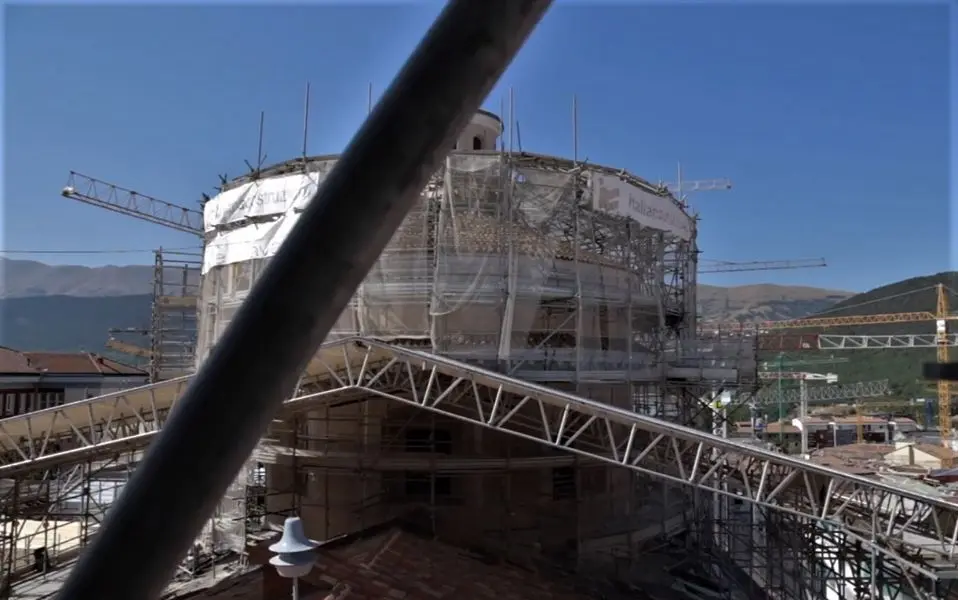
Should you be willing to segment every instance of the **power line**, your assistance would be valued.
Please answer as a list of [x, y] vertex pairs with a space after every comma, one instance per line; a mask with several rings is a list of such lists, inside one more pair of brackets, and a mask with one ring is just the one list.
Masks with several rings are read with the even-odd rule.
[[[158, 249], [154, 248], [152, 249], [127, 249], [105, 250], [68, 250], [64, 249], [56, 250], [0, 250], [0, 255], [11, 254], [15, 254], [80, 255], [107, 254], [132, 254], [155, 253]], [[191, 247], [169, 248], [163, 248], [164, 251], [200, 251], [203, 249], [197, 245]]]

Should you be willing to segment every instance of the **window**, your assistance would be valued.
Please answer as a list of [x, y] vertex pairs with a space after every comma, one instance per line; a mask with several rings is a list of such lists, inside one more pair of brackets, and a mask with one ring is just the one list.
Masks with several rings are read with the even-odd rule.
[[452, 435], [449, 430], [428, 428], [411, 428], [406, 431], [405, 438], [405, 451], [410, 452], [423, 452], [445, 454], [452, 454]]
[[473, 147], [473, 150], [482, 150], [482, 146], [483, 146], [481, 138], [478, 136], [474, 136], [473, 139], [472, 143]]
[[16, 405], [17, 395], [14, 393], [6, 393], [4, 399], [3, 414], [4, 417], [16, 415]]
[[554, 500], [567, 500], [576, 498], [576, 475], [574, 467], [557, 467], [552, 470], [552, 487]]
[[205, 342], [208, 349], [212, 347], [216, 340], [217, 308], [216, 303], [207, 303], [207, 324], [206, 338]]
[[433, 498], [445, 498], [452, 495], [452, 482], [451, 477], [434, 475], [428, 472], [415, 472], [411, 471], [405, 473], [405, 494], [408, 500], [428, 501]]
[[233, 264], [232, 283], [233, 281], [232, 291], [234, 295], [242, 295], [250, 290], [252, 283], [252, 265], [250, 261], [243, 261], [238, 263]]

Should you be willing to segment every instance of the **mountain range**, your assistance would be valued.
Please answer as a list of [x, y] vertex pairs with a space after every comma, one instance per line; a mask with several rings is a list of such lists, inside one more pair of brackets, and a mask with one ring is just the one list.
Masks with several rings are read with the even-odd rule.
[[[21, 349], [74, 351], [79, 350], [98, 351], [127, 362], [134, 362], [129, 356], [115, 354], [103, 348], [110, 328], [149, 329], [151, 317], [153, 266], [115, 266], [92, 268], [77, 266], [52, 266], [32, 261], [0, 259], [0, 345]], [[809, 287], [762, 284], [733, 287], [698, 286], [699, 318], [709, 321], [787, 320], [827, 312], [827, 316], [866, 315], [922, 311], [929, 315], [936, 310], [935, 285], [943, 282], [948, 290], [958, 289], [958, 274], [951, 272], [915, 278], [890, 284], [861, 294], [845, 291]], [[844, 353], [834, 364], [822, 365], [814, 370], [836, 372], [843, 382], [889, 379], [899, 397], [916, 397], [927, 393], [927, 384], [921, 379], [921, 362], [934, 361], [934, 349], [905, 349], [901, 350], [860, 350]], [[933, 333], [934, 322], [916, 321], [827, 328], [816, 333], [867, 335]], [[821, 350], [790, 355], [788, 360], [822, 362]], [[948, 301], [958, 307], [958, 296], [950, 292]], [[771, 354], [764, 359], [773, 362], [781, 355]]]
[[[149, 327], [154, 271], [153, 265], [88, 267], [71, 265], [55, 266], [28, 260], [0, 259], [0, 345], [33, 350], [77, 350], [102, 351], [110, 328], [129, 328], [144, 329]], [[734, 287], [699, 285], [698, 296], [701, 318], [707, 320], [776, 320], [800, 317], [822, 311], [854, 295], [850, 292], [806, 287], [763, 284]]]

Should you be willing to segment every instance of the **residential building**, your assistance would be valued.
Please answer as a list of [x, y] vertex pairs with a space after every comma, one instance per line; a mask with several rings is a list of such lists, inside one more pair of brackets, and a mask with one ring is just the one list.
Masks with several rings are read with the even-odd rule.
[[[808, 444], [811, 449], [854, 444], [860, 441], [875, 443], [891, 443], [897, 434], [908, 435], [919, 431], [918, 425], [913, 419], [896, 417], [891, 419], [873, 416], [851, 417], [808, 417], [803, 421], [808, 432]], [[801, 448], [801, 431], [791, 423], [772, 422], [759, 429], [753, 429], [749, 422], [738, 423], [736, 429], [739, 434], [754, 436], [773, 442], [779, 442], [787, 453], [799, 453]]]
[[899, 466], [913, 466], [922, 467], [929, 470], [934, 470], [951, 467], [955, 457], [955, 451], [942, 445], [905, 442], [895, 443], [895, 449], [884, 455], [884, 462], [890, 465]]
[[148, 381], [148, 372], [90, 352], [26, 352], [0, 346], [0, 419], [92, 397], [119, 390], [145, 385]]

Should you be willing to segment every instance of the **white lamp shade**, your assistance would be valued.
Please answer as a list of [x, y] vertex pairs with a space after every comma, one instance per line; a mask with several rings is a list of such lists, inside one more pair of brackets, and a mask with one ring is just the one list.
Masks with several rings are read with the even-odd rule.
[[275, 567], [278, 574], [284, 578], [297, 578], [304, 577], [313, 569], [313, 561], [303, 564], [291, 564], [276, 560], [281, 557], [277, 556], [270, 559], [270, 563]]
[[269, 550], [274, 553], [289, 554], [313, 551], [318, 545], [318, 543], [308, 539], [305, 534], [302, 522], [299, 517], [290, 517], [285, 520], [282, 537], [275, 543], [269, 546]]

